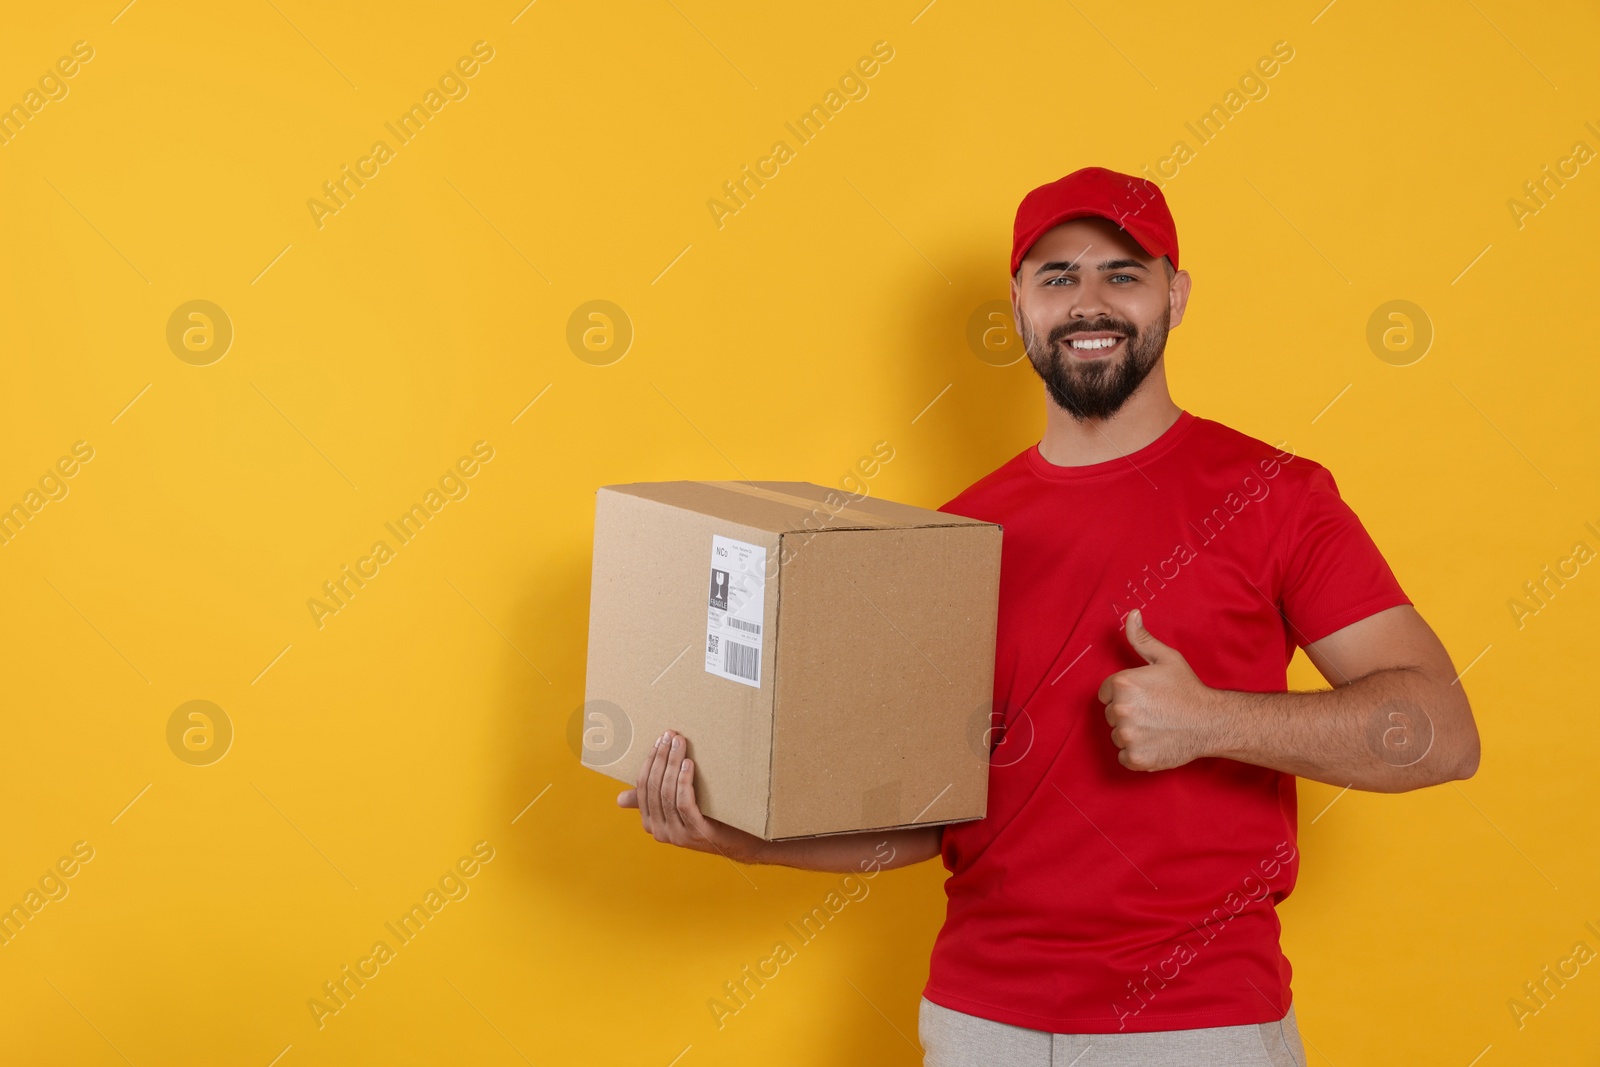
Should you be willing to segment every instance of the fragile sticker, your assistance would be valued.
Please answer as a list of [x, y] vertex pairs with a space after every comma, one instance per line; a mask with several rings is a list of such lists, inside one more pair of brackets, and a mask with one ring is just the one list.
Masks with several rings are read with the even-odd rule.
[[763, 642], [764, 588], [766, 577], [766, 548], [713, 534], [710, 570], [705, 670], [710, 673], [757, 688], [761, 685], [760, 671]]

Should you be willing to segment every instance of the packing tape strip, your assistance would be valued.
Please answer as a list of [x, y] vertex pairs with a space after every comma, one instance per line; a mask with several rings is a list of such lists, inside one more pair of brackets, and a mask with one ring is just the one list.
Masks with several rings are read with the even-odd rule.
[[835, 507], [827, 502], [734, 481], [698, 481], [697, 484], [743, 493], [781, 503], [801, 506], [820, 515], [831, 515], [849, 522], [878, 527], [900, 527], [902, 523], [873, 514], [854, 507]]

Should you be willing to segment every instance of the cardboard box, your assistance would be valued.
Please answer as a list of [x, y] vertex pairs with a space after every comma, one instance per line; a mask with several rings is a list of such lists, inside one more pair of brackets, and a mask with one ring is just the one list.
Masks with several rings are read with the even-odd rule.
[[806, 482], [677, 481], [604, 486], [597, 491], [582, 763], [630, 785], [664, 729], [681, 731], [696, 763], [697, 800], [704, 814], [769, 840], [965, 821], [985, 816], [1001, 537], [1000, 525], [875, 498], [859, 498]]

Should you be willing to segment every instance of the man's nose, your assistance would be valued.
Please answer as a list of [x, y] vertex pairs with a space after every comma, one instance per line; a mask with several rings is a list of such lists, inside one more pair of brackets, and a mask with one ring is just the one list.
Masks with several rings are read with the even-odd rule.
[[1105, 303], [1094, 293], [1085, 291], [1080, 293], [1071, 310], [1070, 315], [1074, 320], [1099, 318], [1104, 316], [1107, 310]]

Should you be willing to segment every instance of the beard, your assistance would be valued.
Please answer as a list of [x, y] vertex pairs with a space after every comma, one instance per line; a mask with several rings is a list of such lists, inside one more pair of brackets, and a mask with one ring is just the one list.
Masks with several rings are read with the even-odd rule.
[[[1025, 316], [1019, 316], [1019, 333], [1032, 366], [1056, 403], [1078, 421], [1110, 418], [1139, 387], [1163, 354], [1170, 326], [1170, 307], [1163, 305], [1161, 318], [1142, 331], [1127, 321], [1107, 317], [1089, 322], [1072, 322], [1055, 327], [1042, 343]], [[1063, 351], [1077, 334], [1112, 331], [1124, 334], [1123, 350], [1117, 357], [1085, 360]]]

